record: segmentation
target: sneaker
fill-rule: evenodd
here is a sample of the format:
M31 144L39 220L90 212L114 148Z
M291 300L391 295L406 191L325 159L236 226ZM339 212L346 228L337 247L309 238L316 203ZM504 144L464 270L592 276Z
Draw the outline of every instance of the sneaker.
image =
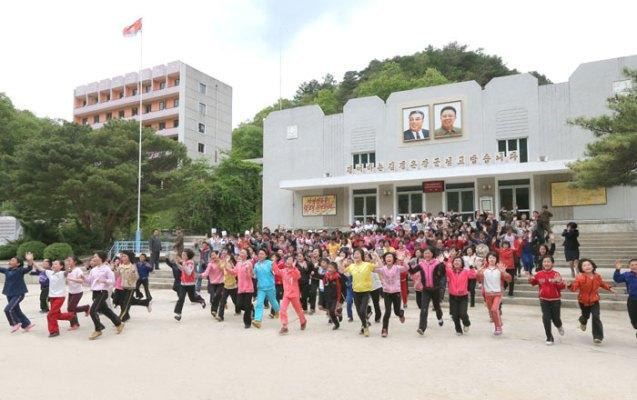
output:
M336 325L331 329L334 330L338 330L339 328L340 327Z
M377 319L375 319L375 323L377 324L380 323L381 319L379 318Z
M444 323L443 319L439 319L438 321L438 325L441 327L442 327Z
M70 331L74 331L79 329L79 325L73 325L66 330Z
M456 332L456 335L459 336L463 336L463 332Z
M501 333L503 333L501 328L496 328L494 332L494 336L499 336L503 334Z
M11 333L18 332L16 331L20 330L21 326L20 324L16 324L11 327Z
M253 320L252 322L252 326L253 326L258 329L262 328L260 327L262 326L260 321Z
M554 345L554 341L552 340L546 340L546 342L545 342L547 346L551 346Z
M48 310L40 310L39 312L40 314L44 314L48 313Z
M586 331L587 327L587 325L585 324L580 324L580 329L584 332Z
M224 318L219 316L216 316L215 319L219 322L223 322L224 320Z
M268 314L268 316L270 319L274 319L275 315L271 313L272 314Z
M309 309L311 310L307 313L310 315L312 315L316 312L315 311L314 309Z
M353 318L349 317L348 320L348 322L353 322Z
M202 300L201 303L202 308L204 309L206 308L206 304L205 300Z
M49 338L53 338L58 336L60 335L59 332L53 332L49 334Z
M250 329L251 327L251 325L244 325L244 329Z
M369 337L370 333L369 332L369 328L367 327L363 329L363 334L365 337Z
M424 330L423 330L419 328L417 331L418 334L422 336L424 335Z
M565 331L564 330L563 326L561 326L558 328L558 332L560 336L564 336Z
M86 310L85 313L85 317L88 317L90 314L90 310Z
M98 338L98 337L102 335L102 332L100 331L95 331L90 335L89 340L94 340Z
M307 320L305 320L302 324L301 322L300 328L301 330L305 330L307 325Z
M400 322L403 323L405 322L405 318L403 314L402 316L399 317Z
M147 306L147 310L150 314L152 311L152 301L149 301L148 305Z
M277 319L279 318L279 311L276 311L274 314L274 318Z
M600 344L602 343L602 339L596 338L593 339L594 344Z
M32 323L25 328L22 329L26 332L30 332L35 326L35 325L36 324Z
M116 333L119 334L122 332L125 326L125 324L124 323L120 323L120 325L116 326Z
M287 327L281 327L280 331L279 332L280 335L284 335L288 334L289 331Z
M211 311L211 313L212 317L216 317L217 316L217 312L215 311Z
M363 335L364 331L365 328L361 328L359 332L359 335Z
M181 321L181 314L175 314L174 318L176 319L174 320Z
M468 333L470 330L470 326L464 326L463 328L463 332L466 333Z
M388 333L387 329L382 329L381 336L381 337L386 338L388 334Z

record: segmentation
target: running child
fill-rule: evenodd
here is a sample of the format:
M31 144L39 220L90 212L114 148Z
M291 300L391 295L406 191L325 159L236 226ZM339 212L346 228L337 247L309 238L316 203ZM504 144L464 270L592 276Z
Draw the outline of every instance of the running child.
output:
M622 273L621 271L622 265L621 260L616 260L615 265L616 269L613 276L613 280L617 283L625 283L628 292L627 309L631 323L634 329L637 329L637 259L634 258L629 261L629 271Z
M5 315L11 328L12 333L17 332L21 327L25 332L29 332L35 325L26 316L21 310L20 305L28 290L24 280L24 275L32 271L33 265L31 252L26 254L31 261L26 260L28 267L24 267L21 261L16 257L9 259L8 268L0 267L0 273L5 274L5 280L2 294L6 296L8 304L4 308Z
M305 330L307 322L306 318L302 309L300 298L300 291L299 280L301 276L301 272L296 268L293 255L288 255L285 259L285 269L275 268L274 272L276 276L280 277L283 287L283 295L280 307L280 318L282 326L279 332L282 335L289 333L288 326L288 312L287 314L288 305L291 303L295 312L299 318L301 330Z
M610 292L615 292L602 278L600 274L596 273L597 266L592 260L584 258L579 261L577 267L579 273L576 278L568 288L572 291L578 291L578 302L581 312L579 319L580 327L582 331L586 331L588 319L592 316L592 330L593 340L595 344L600 344L603 340L603 326L600 318L599 289L602 288Z
M542 261L543 270L538 272L533 276L527 272L529 283L534 286L539 285L539 295L542 314L542 319L546 336L546 345L554 345L554 340L551 322L558 330L560 337L564 335L563 325L561 319L561 291L567 286L558 271L553 270L554 260L552 256L546 255Z
M504 282L511 282L512 276L508 274L504 265L499 263L498 253L493 252L488 252L485 265L477 272L477 281L483 284L483 293L485 300L485 304L495 328L494 335L499 336L503 333L502 326L502 321L500 311L500 306L504 289Z

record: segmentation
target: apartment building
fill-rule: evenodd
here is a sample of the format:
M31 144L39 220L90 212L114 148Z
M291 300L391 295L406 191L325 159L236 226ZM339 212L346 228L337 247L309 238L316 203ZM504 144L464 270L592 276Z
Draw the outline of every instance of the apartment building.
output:
M188 154L191 158L205 158L212 164L218 164L222 152L229 151L231 146L232 87L180 61L141 70L142 94L139 93L139 72L133 72L77 87L74 91L73 118L76 123L90 126L96 130L112 119L141 119L144 126L154 129L157 134L179 141L186 146ZM140 110L140 94L142 99L142 105Z

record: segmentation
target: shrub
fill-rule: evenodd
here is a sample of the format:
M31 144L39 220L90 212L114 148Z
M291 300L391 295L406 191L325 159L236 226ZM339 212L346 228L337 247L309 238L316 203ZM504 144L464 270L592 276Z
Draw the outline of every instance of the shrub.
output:
M43 254L45 258L52 260L62 260L69 256L73 255L73 249L69 244L65 243L53 243L45 248Z
M6 244L8 245L4 245L0 246L0 260L7 260L11 258L16 256L18 248L18 246L14 244Z
M43 242L37 241L30 241L23 243L18 247L17 252L17 256L24 258L25 254L29 252L33 253L34 259L42 259L46 246Z

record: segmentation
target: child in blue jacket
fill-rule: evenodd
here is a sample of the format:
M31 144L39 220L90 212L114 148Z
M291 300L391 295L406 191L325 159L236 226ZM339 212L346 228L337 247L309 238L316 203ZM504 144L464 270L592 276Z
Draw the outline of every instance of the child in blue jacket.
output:
M616 260L615 265L616 269L614 273L613 280L617 283L625 283L627 288L628 295L627 308L632 327L637 330L637 258L634 258L629 261L629 271L622 273L621 271L622 265L621 260Z
M17 331L21 328L27 332L31 330L34 326L22 311L20 307L20 304L28 290L24 280L24 275L28 273L32 270L32 258L27 257L30 266L24 268L21 261L18 258L14 257L9 260L9 268L0 267L0 273L5 274L5 281L2 293L7 297L8 303L4 310L6 316L10 326L12 333ZM27 252L27 256L31 254Z

